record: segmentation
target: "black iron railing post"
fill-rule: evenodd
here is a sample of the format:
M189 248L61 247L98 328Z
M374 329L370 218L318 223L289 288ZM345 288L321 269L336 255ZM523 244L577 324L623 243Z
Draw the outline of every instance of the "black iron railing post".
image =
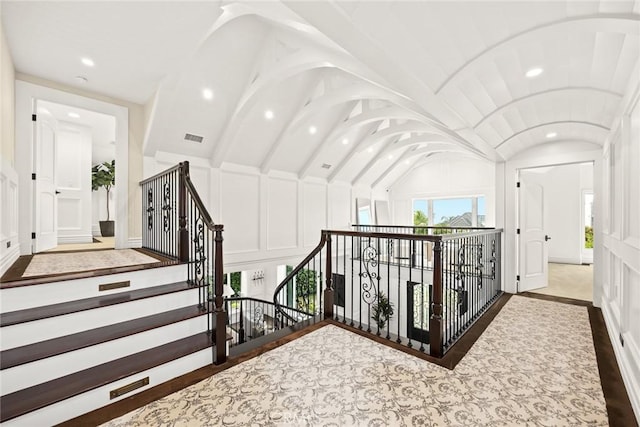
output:
M223 225L214 225L215 256L214 277L215 290L214 307L215 342L215 351L214 364L220 364L226 362L226 315L223 304L223 238L222 234L223 230Z
M324 292L324 313L325 319L333 317L334 301L334 291L332 281L332 244L331 235L328 231L323 231L323 233L326 233L326 272L325 270L326 278L326 286Z
M433 291L432 312L429 324L429 333L430 355L436 357L443 357L443 351L442 341L443 327L442 317L443 309L442 256L441 239L434 242L434 257L433 280Z
M181 262L189 262L189 233L187 227L187 195L186 180L189 174L189 161L180 162L180 168L179 170L180 176L178 180L178 225L179 225L177 238L178 242L178 257Z

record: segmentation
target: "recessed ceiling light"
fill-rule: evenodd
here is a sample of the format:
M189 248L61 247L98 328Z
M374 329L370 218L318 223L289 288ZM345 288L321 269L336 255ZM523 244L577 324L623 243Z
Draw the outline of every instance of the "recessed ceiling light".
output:
M94 61L90 58L86 57L82 57L81 60L82 64L83 64L88 67L92 67L95 65Z
M74 118L78 118L81 116L77 113L73 112L69 112L68 115L69 117Z
M389 154L391 155L388 155L388 159L393 159L393 155Z
M408 165L410 163L409 160L405 160L405 162L404 163Z
M274 118L274 114L272 110L266 110L264 113L264 117L268 120L272 120Z
M342 140L342 144L345 145L346 145L350 142L349 141L347 138L343 138Z
M211 89L207 88L206 88L202 90L202 95L205 100L212 100L214 95L213 91Z
M308 130L311 135L313 135L317 133L317 128L314 126L310 126Z
M557 136L557 132L550 132L546 134L546 138L553 138Z
M539 67L535 67L535 68L530 69L525 73L526 77L531 78L536 77L543 73L544 70L543 69Z
M373 150L372 146L371 148L370 146L367 150L368 153L371 153Z

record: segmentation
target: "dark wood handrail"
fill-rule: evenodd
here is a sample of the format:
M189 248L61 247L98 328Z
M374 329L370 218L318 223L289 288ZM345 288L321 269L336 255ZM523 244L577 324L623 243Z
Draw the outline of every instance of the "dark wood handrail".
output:
M153 181L161 177L169 174L173 172L182 168L183 166L183 162L182 162L178 164L177 165L165 170L145 179L139 182L139 186Z
M189 175L185 175L184 179L184 183L187 190L191 196L196 206L201 212L203 222L212 230L216 224L213 221L209 213L201 199L195 187L190 179Z
M440 226L434 225L430 226L426 225L425 226L419 225L374 225L352 224L351 227L361 227L384 228L403 228L426 229L450 229L473 230L491 230L496 229L493 227L482 227L460 226Z
M401 239L418 240L433 241L433 242L442 240L442 235L430 235L414 234L394 233L372 232L351 231L345 230L324 230L322 231L333 235L337 235L359 237L387 238L394 239ZM463 232L456 235L459 236L463 236Z
M296 319L285 313L280 309L281 305L278 301L278 295L283 288L323 249L326 243L328 234L323 230L320 243L314 248L312 252L299 263L281 282L274 290L274 303L276 310L289 319L289 320L296 321ZM312 313L304 312L287 306L286 309L292 309L307 315L312 315Z

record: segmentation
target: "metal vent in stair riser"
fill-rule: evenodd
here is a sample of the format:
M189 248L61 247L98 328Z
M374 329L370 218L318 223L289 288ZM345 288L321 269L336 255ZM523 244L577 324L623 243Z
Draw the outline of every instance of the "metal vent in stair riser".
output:
M200 143L203 141L204 137L188 133L186 133L184 138L186 141L190 141Z

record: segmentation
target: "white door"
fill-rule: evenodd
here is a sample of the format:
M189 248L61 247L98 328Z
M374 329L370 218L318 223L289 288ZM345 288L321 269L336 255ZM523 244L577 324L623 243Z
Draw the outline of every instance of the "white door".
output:
M546 210L544 199L544 174L539 172L520 171L519 208L519 226L520 230L519 249L519 274L520 278L519 291L522 292L548 286L548 250L547 241L549 237L544 233L547 225Z
M57 200L57 228L59 244L72 243L92 243L91 221L92 217L91 162L92 143L90 129L84 126L59 122L57 135L56 170L56 180L58 193Z
M57 209L55 176L56 144L56 123L52 116L38 110L37 119L34 127L36 146L34 153L34 171L36 175L34 183L35 225L34 223L35 233L34 252L41 252L57 246Z

